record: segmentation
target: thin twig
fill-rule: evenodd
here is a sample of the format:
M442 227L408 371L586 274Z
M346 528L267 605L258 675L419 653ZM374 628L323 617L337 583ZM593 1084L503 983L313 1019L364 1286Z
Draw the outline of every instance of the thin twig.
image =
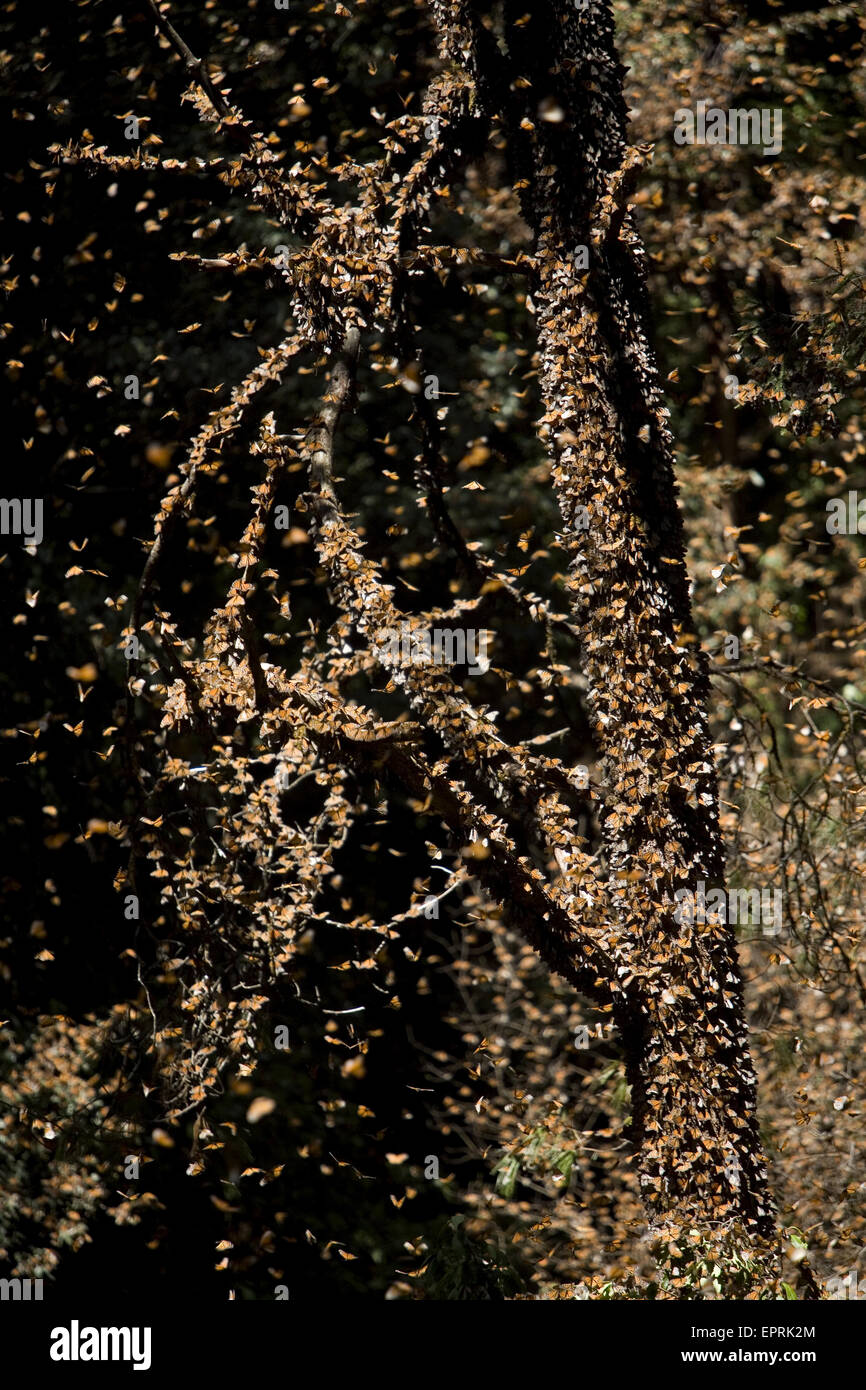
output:
M156 0L148 0L149 6L154 16L158 28L179 55L188 71L192 73L212 104L220 119L225 119L229 114L229 107L214 85L209 75L204 61L196 57L168 19L161 13Z

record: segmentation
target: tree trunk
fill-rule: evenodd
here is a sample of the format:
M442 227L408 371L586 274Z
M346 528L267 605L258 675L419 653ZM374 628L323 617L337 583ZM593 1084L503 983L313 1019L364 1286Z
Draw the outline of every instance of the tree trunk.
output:
M626 199L647 152L626 144L626 111L609 2L577 8L560 0L530 7L506 0L505 55L463 4L435 5L450 61L463 64L476 83L479 101L505 124L524 216L534 233L536 269L532 291L541 362L542 436L548 447L570 560L568 587L580 632L595 734L605 770L603 830L611 871L608 899L614 908L602 942L615 964L614 1013L626 1045L641 1190L674 1286L694 1287L717 1265L719 1285L730 1292L750 1286L738 1260L749 1253L759 1282L773 1274L771 1205L756 1116L756 1081L750 1060L734 934L726 923L677 921L675 893L722 883L723 865L713 753L708 727L706 662L694 634L667 418L648 335L643 250Z

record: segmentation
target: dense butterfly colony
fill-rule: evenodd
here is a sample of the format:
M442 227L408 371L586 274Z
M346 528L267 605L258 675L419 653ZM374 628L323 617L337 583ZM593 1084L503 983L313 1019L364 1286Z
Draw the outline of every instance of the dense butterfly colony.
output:
M137 82L154 83L144 105L121 114L139 136L132 150L73 131L37 167L50 195L63 178L89 178L114 197L118 184L171 240L177 335L208 334L208 297L254 353L229 381L209 380L209 354L221 363L219 334L199 351L197 374L219 400L158 410L165 353L153 353L142 387L160 442L150 461L168 476L138 578L121 591L85 557L66 576L97 578L100 679L113 682L111 723L85 731L117 779L77 841L110 877L131 979L112 1007L73 1020L70 1008L40 1008L37 1048L16 1034L2 1088L7 1139L49 1166L34 1191L17 1171L10 1192L41 1231L54 1226L73 1251L89 1242L88 1220L107 1207L117 1224L165 1238L177 1192L217 1175L218 1268L230 1292L290 1284L298 1245L306 1258L365 1265L385 1259L351 1222L353 1183L387 1193L403 1249L384 1283L390 1297L822 1297L856 1259L862 1150L864 567L856 528L830 543L823 501L863 479L865 91L850 83L849 160L822 170L805 143L787 166L809 69L782 66L805 20L771 11L763 23L721 4L699 52L685 6L320 4L282 18L287 38L248 44L257 6L239 19L206 5L215 25L191 36L184 6L148 2L135 33L150 46ZM672 113L700 93L751 91L784 111L788 127L781 153L674 142ZM682 913L682 897L732 888L781 904L746 927L719 910ZM394 73L370 107L363 90L365 43L380 22ZM230 73L245 43L270 76L253 118ZM58 1262L47 1240L24 1250L0 1227L4 1249L20 1272L49 1274ZM415 1217L436 1183L456 1210L435 1245ZM315 35L307 79L285 85L279 105L277 65ZM656 322L668 315L677 363L665 381L657 364ZM89 372L90 402L120 395L112 370ZM97 662L72 666L78 698L97 688ZM854 6L827 7L863 54ZM111 269L118 297L137 285L118 249ZM183 80L178 114L167 112L161 72ZM165 1192L148 1182L162 1161L182 1164ZM417 1153L398 1152L400 1136L429 1136ZM315 1211L336 1210L334 1231L316 1229ZM99 467L99 444L69 451ZM810 254L832 239L820 276Z

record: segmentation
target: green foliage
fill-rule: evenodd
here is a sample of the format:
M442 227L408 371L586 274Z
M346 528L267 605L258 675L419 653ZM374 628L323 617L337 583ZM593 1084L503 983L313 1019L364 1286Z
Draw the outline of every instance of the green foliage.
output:
M576 1149L563 1146L561 1136L552 1136L547 1126L537 1125L522 1137L518 1145L499 1161L494 1170L496 1177L496 1190L506 1197L512 1198L517 1184L522 1178L529 1179L555 1175L557 1186L564 1190L568 1188L577 1156Z
M519 1292L523 1284L522 1274L503 1252L467 1230L466 1218L460 1213L444 1222L436 1235L432 1237L430 1254L420 1280L420 1287L425 1299L441 1301L504 1300Z

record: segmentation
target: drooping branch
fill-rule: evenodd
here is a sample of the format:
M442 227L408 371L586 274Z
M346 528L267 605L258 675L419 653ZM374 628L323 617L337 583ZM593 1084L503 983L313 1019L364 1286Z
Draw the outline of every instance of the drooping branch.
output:
M455 760L457 775L479 795L500 804L521 828L527 845L538 841L548 859L558 847L568 855L570 878L587 885L582 890L586 908L582 930L599 941L598 931L604 920L604 897L592 857L579 850L576 825L560 793L576 791L555 760L539 757L506 744L462 694L444 667L406 665L381 641L385 634L398 630L401 619L374 565L363 555L361 544L340 513L333 481L335 435L338 420L350 401L360 336L351 329L335 366L318 421L307 436L312 492L310 503L320 558L341 603L362 638L373 643L376 657L406 694L411 707L439 736ZM566 889L544 886L550 901L574 909L576 897ZM536 869L530 870L533 882L542 879Z

